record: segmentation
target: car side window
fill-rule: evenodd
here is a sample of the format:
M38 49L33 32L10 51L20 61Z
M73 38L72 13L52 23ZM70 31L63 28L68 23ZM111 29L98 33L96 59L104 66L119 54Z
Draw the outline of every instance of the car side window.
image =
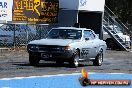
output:
M88 30L84 30L84 34L83 37L85 38L94 39L95 37L95 35L91 32L93 31Z

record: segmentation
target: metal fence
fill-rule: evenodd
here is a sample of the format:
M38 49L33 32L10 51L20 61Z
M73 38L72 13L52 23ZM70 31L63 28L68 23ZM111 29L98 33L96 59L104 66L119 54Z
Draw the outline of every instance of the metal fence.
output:
M5 24L1 26L0 29L0 48L7 48L12 49L23 48L25 49L28 43L33 40L45 38L49 30L48 27L48 25L43 25L27 24Z

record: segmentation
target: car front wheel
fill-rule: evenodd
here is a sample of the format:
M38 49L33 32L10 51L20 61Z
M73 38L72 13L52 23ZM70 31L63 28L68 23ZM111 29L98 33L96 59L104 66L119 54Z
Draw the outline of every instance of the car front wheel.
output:
M69 62L71 67L78 67L79 65L79 53L80 52L76 51L72 58L70 62Z
M103 61L103 51L101 50L98 54L93 62L93 65L97 66L101 66Z
M40 60L38 56L38 55L29 54L29 61L32 66L37 66L38 65Z

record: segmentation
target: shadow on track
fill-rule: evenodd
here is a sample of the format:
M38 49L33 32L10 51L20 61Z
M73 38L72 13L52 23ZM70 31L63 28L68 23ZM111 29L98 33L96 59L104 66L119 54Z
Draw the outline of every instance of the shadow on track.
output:
M73 68L71 67L70 67L69 63L66 62L62 64L58 64L55 62L42 62L40 63L36 66L33 67L60 67ZM33 65L29 65L31 64L27 62L12 62L11 61L12 65L25 66L31 66ZM90 64L84 64L83 62L81 63L80 63L78 67L92 66L94 65Z

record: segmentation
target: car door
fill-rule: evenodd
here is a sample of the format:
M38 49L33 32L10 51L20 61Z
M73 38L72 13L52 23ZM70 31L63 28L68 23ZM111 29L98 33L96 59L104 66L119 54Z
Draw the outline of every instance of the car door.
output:
M84 30L83 39L84 40L83 45L81 52L82 57L86 59L91 58L95 56L96 48L97 48L96 45L95 40L95 36L92 32L91 30Z
M98 40L96 39L96 35L92 32L94 31L90 31L90 41L92 42L92 46L91 50L90 57L93 58L97 55L97 52L99 44Z

